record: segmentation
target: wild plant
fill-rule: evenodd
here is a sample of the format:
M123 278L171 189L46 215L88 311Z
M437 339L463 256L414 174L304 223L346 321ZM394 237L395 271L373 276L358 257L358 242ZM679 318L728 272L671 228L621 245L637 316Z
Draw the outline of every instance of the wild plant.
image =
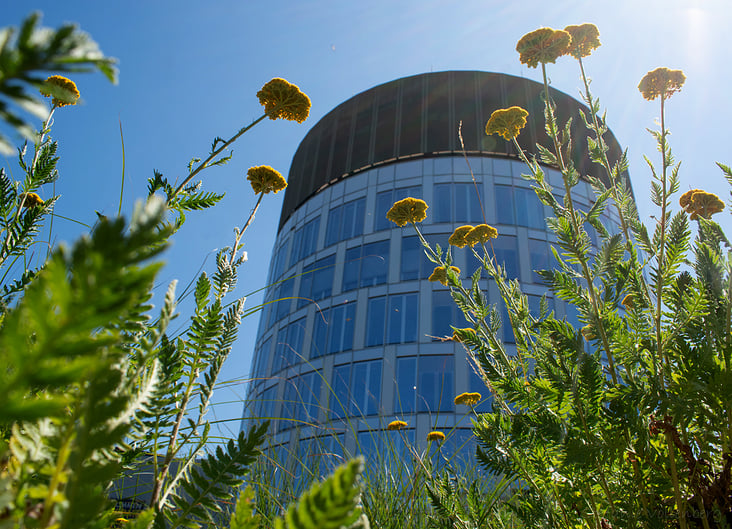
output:
M33 71L76 71L97 68L114 79L113 60L102 56L93 40L70 25L55 31L37 27L37 14L25 21L16 40L12 30L3 30L0 42L0 92L18 102L37 101L25 88L38 88L53 101L39 132L31 134L34 150L29 159L25 147L18 150L23 181L15 181L0 173L1 269L4 273L0 336L0 414L3 437L0 441L0 525L10 527L78 528L123 526L132 528L221 526L222 502L237 501L228 527L260 527L261 516L251 509L253 489L239 490L268 432L266 422L213 449L209 448L210 424L206 415L222 366L234 343L241 319L258 309L246 309L243 299L231 299L240 268L246 260L241 241L265 195L285 188L286 180L270 166L251 167L246 174L258 199L243 227L236 229L233 244L218 253L213 274L201 273L195 284L193 314L182 332L170 333L169 322L176 317L176 281L169 285L157 317L151 317L152 286L163 264L159 258L190 212L212 208L224 195L204 190L193 179L206 169L227 163L232 157L225 151L241 136L265 118L304 121L311 102L296 86L280 78L267 82L256 96L265 109L262 116L227 139L215 138L205 159L192 158L182 182L176 186L157 171L148 181L148 197L137 205L131 220L102 218L88 234L69 247L54 248L38 269L29 268L29 250L37 243L40 226L51 213L56 197L41 199L58 176L55 167L60 155L50 136L54 111L75 104L80 94L72 80L55 74L42 82ZM355 458L338 468L326 481L315 484L273 521L275 527L336 527L368 524L359 507L362 462ZM113 484L143 468L149 469L149 492L140 498L148 506L133 519L115 511ZM14 127L27 128L0 100L0 116Z
M681 89L685 78L681 71L660 68L646 74L638 87L645 99L660 102L660 129L651 131L657 142L661 160L658 168L649 160L652 202L660 209L650 229L640 221L627 178L628 163L624 152L618 159L608 159L607 123L585 73L583 59L601 44L596 26L585 24L560 31L545 27L525 35L516 46L523 64L542 67L545 129L551 144L537 146L539 156L527 156L517 140L529 112L519 107L495 110L486 126L486 134L499 134L512 143L528 170L527 177L540 200L553 211L547 223L555 235L553 268L539 272L553 295L578 310L581 329L556 316L543 299L539 315L533 315L518 280L509 280L490 243L501 234L486 224L458 228L449 239L449 248L429 247L417 226L425 217L426 203L412 197L396 203L387 216L401 226L411 224L422 239L428 257L437 264L431 280L445 282L472 327L454 330L453 338L464 345L493 399L493 411L476 415L473 425L478 440L477 461L488 472L511 479L519 488L507 505L527 527L728 527L732 522L732 401L730 359L732 296L729 242L713 216L725 207L715 195L694 188L680 196L681 211L673 212L673 197L680 189L680 172L669 145L666 112L669 98ZM547 65L565 54L578 59L586 109L564 122L559 118L547 78ZM509 314L504 322L479 286L482 273L495 282ZM463 280L451 260L456 251L470 251L483 265ZM572 192L581 179L590 182L595 192L594 203L587 213L577 208ZM573 161L576 149L584 150L602 169L602 177L580 174ZM620 225L616 231L600 223L600 214L614 208ZM584 138L570 136L572 118L581 120L588 132ZM515 337L515 350L501 340L501 325L510 325ZM560 173L562 185L555 189L548 180L547 167ZM602 244L593 250L586 226L596 231ZM456 498L448 484L441 486L442 497ZM730 167L718 164L731 185Z

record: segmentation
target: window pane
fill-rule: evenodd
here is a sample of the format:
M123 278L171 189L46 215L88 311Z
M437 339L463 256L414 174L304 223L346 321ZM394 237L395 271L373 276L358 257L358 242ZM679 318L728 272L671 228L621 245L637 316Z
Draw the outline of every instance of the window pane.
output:
M415 408L416 388L416 371L417 359L414 357L400 358L397 361L397 386L398 394L396 395L395 410L396 414L402 413L404 414L414 412Z
M353 345L353 338L355 318L356 308L356 302L352 302L345 305L345 309L344 320L342 324L343 331L342 334L342 340L338 351L344 351L352 349Z
M317 301L330 296L332 291L333 277L333 267L335 263L335 255L330 256L315 262L314 265L315 270L312 275L312 289L311 296L313 300Z
M346 250L343 276L342 291L350 290L358 287L361 262L362 247L361 246Z
M374 286L379 284L386 283L387 279L389 256L389 249L390 241L386 240L368 244L363 246L363 257L361 265L361 276L360 287Z
M420 356L418 364L418 384L417 407L419 412L453 411L454 406L453 402L455 394L453 386L454 372L454 357L445 355L438 356Z
M451 209L451 199L452 195L451 190L452 184L435 184L433 190L434 212L433 223L452 222Z
M294 282L291 280L287 280L280 284L275 299L280 299L276 303L276 314L275 321L282 319L290 313L291 299L293 295Z
M483 214L480 207L480 202L478 198L480 192L482 200L482 185L478 184L476 191L476 184L470 183L462 183L460 184L453 184L454 200L454 218L456 222L464 222L483 223Z
M404 319L403 304L404 299L403 296L395 295L389 297L389 308L387 326L387 344L401 343L402 339L402 328Z
M344 313L345 310L343 306L339 306L331 309L330 338L328 352L333 353L341 351L342 341Z
M533 277L533 281L537 283L542 283L543 281L537 272L540 270L549 270L549 247L546 241L542 241L533 239L529 239L529 254Z
M303 273L300 279L300 288L296 307L301 308L312 302L311 295L312 297L312 284L313 286L315 264L311 264L303 268Z
M367 392L365 396L365 413L368 415L373 415L378 414L381 402L381 376L382 360L377 360L366 363L368 364L368 371L367 384L366 386Z
M519 269L517 243L515 236L502 236L492 241L497 261L500 264L506 268L507 277L512 279L519 277Z
M409 294L405 296L405 311L404 322L405 320L404 331L402 341L404 343L414 342L417 341L417 328L419 319L418 308L418 294Z
M432 296L432 330L431 334L438 339L445 336L451 336L452 332L451 325L461 327L459 321L464 321L464 318L458 318L458 310L451 296L449 291L442 290L440 291L433 291Z
M417 236L403 237L401 243L401 263L400 278L402 281L420 279L420 269L421 255L423 252L421 242Z
M339 206L329 211L325 245L329 246L341 240L340 234L342 222L341 222L343 210L342 206Z
M275 354L273 362L272 373L273 375L281 370L286 365L287 359L287 327L279 330L275 347Z
M515 221L513 205L513 194L511 186L495 185L494 191L495 191L497 217L499 224L515 224Z
M293 236L293 242L290 257L289 267L292 267L300 258L302 243L303 228L299 228L301 229L296 230Z
M386 219L386 215L388 211L392 206L394 202L393 199L393 191L385 191L387 192L378 193L376 199L376 216L375 220L374 231L378 231L394 227L395 225Z
M303 228L302 244L300 254L300 260L312 254L316 249L318 231L320 218L316 218L306 224Z
M326 343L330 317L330 312L329 308L324 310L316 310L314 317L314 328L311 343L311 358L316 358L325 354L326 354Z
M331 417L336 418L344 417L349 406L349 392L350 372L351 364L335 366L333 370L332 392L330 405Z
M270 337L261 345L258 351L256 363L254 367L252 376L255 378L260 379L266 375L271 352L271 346L272 338Z
M369 299L367 322L367 327L366 346L382 345L384 338L386 300L386 296L381 297L373 298Z
M492 399L489 390L479 375L475 371L471 365L468 365L469 377L469 392L476 392L481 394L481 400L478 404L474 406L474 409L479 412L490 412Z

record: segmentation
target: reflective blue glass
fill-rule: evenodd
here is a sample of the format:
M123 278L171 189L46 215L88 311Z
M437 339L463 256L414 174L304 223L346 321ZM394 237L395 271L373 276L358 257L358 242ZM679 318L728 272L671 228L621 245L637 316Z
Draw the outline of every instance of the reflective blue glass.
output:
M417 408L419 412L451 412L454 408L454 357L450 355L438 355L434 356L420 356L418 363L417 386Z
M511 279L518 278L520 273L519 268L517 241L515 236L503 235L491 241L498 263L506 268L507 277Z
M529 255L533 278L533 282L541 284L544 282L537 272L538 270L548 270L550 267L550 251L548 243L545 241L529 239Z
M267 365L268 365L271 353L271 348L272 338L270 337L262 343L257 352L256 362L253 369L252 376L257 379L263 378L266 374Z
M385 240L363 245L363 256L361 264L361 274L360 287L365 287L374 286L379 284L386 283L388 274L389 256L390 240Z
M433 200L434 204L432 210L434 215L432 221L434 223L444 223L452 221L451 209L451 188L453 184L435 184L433 187Z
M352 401L351 414L355 415L368 416L378 414L381 397L381 376L382 360L375 360L371 361L354 363L351 377Z
M387 343L391 344L412 342L416 341L418 314L418 296L415 292L411 294L391 295L388 298L388 307L389 305L387 324Z
M330 210L327 223L325 246L329 246L336 243L340 240L340 232L342 224L341 220L342 218L343 210L342 206L338 206Z
M415 408L416 392L416 375L417 357L405 357L397 359L397 367L396 371L397 383L397 394L395 395L394 414L405 414L414 412Z
M386 304L386 296L374 298L369 299L368 307L366 331L366 347L384 344L384 328Z
M511 186L499 185L495 185L494 189L496 204L497 219L499 224L504 224L511 225L515 224L513 190Z
M444 290L432 291L432 325L431 334L434 340L438 340L442 337L448 336L452 336L452 326L461 328L466 326L466 321L463 315L451 297L450 291Z
M342 286L342 291L346 291L354 289L358 287L360 274L361 263L362 247L358 246L359 247L352 248L346 251L345 257Z
M349 405L349 388L351 364L347 364L333 367L333 374L331 383L332 391L330 402L330 416L333 418L340 418L346 416Z

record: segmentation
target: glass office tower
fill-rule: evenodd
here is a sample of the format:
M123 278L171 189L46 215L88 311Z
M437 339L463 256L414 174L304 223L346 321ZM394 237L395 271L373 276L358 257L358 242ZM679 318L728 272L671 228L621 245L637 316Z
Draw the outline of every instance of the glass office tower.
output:
M450 71L406 77L372 88L347 100L321 119L307 134L293 158L268 280L269 286L257 336L244 421L272 417L272 444L282 456L304 459L313 454L377 453L385 438L401 447L405 441L424 447L427 432L437 428L448 435L443 451L472 453L469 408L453 404L455 394L474 390L488 397L488 392L473 371L460 344L443 339L456 327L467 326L445 286L426 281L435 265L428 261L413 230L387 221L385 215L394 202L408 196L422 198L429 206L422 230L430 242L444 246L456 226L486 222L498 229L499 237L493 243L498 260L504 262L509 276L519 279L534 311L546 290L533 270L552 267L551 245L555 240L544 220L552 212L540 203L521 174L527 172L510 142L483 132L492 111L518 104L529 111L529 122L517 139L528 154L536 154L535 144L551 145L543 124L542 84L514 76L474 71ZM586 136L577 101L559 91L552 92L561 122L572 116L575 139ZM454 249L455 264L466 278L479 267L468 249ZM582 174L601 175L600 167L591 163L578 147L574 162ZM582 180L576 189L579 208L590 208L594 197L590 185ZM562 302L548 298L550 309L576 323L576 315ZM483 278L483 290L505 315L495 283ZM397 418L409 424L405 432L383 432L387 424ZM559 171L546 167L551 183L559 191L562 185ZM607 133L611 159L620 152L616 139ZM617 220L609 209L603 221L614 232ZM490 410L490 398L484 398L477 410ZM514 338L508 327L502 337L509 345ZM460 124L467 160L466 164L458 133Z

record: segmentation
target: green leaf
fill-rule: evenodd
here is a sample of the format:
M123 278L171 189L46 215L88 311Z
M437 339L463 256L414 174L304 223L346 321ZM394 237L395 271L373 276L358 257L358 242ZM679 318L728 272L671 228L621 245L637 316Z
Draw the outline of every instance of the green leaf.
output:
M259 529L261 522L261 516L254 513L254 490L248 485L240 494L230 520L229 529Z
M286 529L338 529L351 526L359 522L362 516L359 501L361 488L360 483L360 477L363 471L363 458L355 458L336 469L334 473L321 483L316 483L300 497L296 504L290 505L284 517L284 521L279 517L275 522L275 527L286 527Z

